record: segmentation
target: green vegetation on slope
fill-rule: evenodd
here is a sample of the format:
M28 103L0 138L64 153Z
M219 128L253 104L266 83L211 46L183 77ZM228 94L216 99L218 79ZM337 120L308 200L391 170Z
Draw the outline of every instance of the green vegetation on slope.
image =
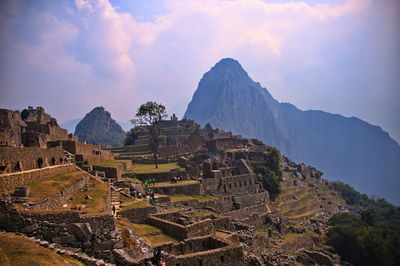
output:
M348 213L343 213L335 215L329 220L330 228L327 235L327 244L333 246L343 259L355 265L400 265L400 251L398 248L400 245L400 208L393 205L382 199L371 199L367 195L359 193L350 186L339 182L334 182L332 185L334 189L341 192L346 202L357 210L360 215Z
M275 200L281 191L280 185L281 181L282 172L280 168L280 153L278 149L271 147L267 154L265 154L263 161L258 161L252 162L252 164L254 171L257 175L258 180L262 183L264 188L270 193L271 200Z

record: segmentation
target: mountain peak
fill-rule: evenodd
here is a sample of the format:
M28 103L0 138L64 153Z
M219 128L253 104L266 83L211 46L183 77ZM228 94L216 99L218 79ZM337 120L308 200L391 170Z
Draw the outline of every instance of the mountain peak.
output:
M122 145L125 134L119 124L112 118L110 113L106 111L104 107L100 106L95 108L91 111L85 115L85 116L76 126L75 133L80 141L86 141L90 143L94 143L108 145L117 146Z
M248 75L241 65L237 60L230 58L223 58L213 66L209 72L210 73L214 73L214 74L222 77L231 76L244 77L248 77Z

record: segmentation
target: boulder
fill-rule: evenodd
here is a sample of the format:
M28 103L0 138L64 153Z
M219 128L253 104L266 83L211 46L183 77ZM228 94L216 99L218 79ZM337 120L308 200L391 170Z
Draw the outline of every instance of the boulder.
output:
M92 229L89 223L73 223L68 225L68 232L74 235L78 240L83 242L85 241L89 241L92 239L93 233Z
M132 265L136 265L137 263L137 262L126 250L122 249L114 249L113 252L115 259L118 263L125 266Z
M31 233L39 228L39 225L36 223L33 224L25 227L20 231L23 233Z

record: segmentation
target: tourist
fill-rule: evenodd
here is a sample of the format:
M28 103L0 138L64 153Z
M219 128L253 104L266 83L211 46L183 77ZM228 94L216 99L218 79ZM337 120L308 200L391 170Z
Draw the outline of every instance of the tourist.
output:
M38 168L42 168L43 166L43 160L40 156L37 160L37 162Z
M18 171L22 171L22 165L20 161L17 161L16 165L15 166L15 171L20 172Z

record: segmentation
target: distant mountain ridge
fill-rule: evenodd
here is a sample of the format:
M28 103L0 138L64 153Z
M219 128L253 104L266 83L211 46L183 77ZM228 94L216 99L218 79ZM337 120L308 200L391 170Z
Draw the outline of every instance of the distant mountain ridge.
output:
M111 114L102 107L96 107L83 118L76 126L75 132L74 134L78 136L79 141L84 142L115 146L122 146L125 137L125 133L120 126L115 120L111 118Z
M319 111L302 111L288 103L280 103L274 99L270 93L258 83L253 81L242 67L239 62L233 59L227 58L221 60L202 77L184 116L194 120L204 126L207 122L214 126L250 138L257 138L262 140L267 144L275 146L292 160L312 165L323 171L326 177L332 180L338 179L349 184L366 193L383 197L397 204L400 204L400 194L398 190L400 186L400 146L385 132L379 127L370 125L364 121L354 117L348 118L340 115Z
M76 118L78 119L73 119L59 125L63 128L67 129L69 133L74 133L77 125L81 120L82 119ZM124 131L129 131L133 126L131 122L123 122L117 121L117 122L121 127Z

